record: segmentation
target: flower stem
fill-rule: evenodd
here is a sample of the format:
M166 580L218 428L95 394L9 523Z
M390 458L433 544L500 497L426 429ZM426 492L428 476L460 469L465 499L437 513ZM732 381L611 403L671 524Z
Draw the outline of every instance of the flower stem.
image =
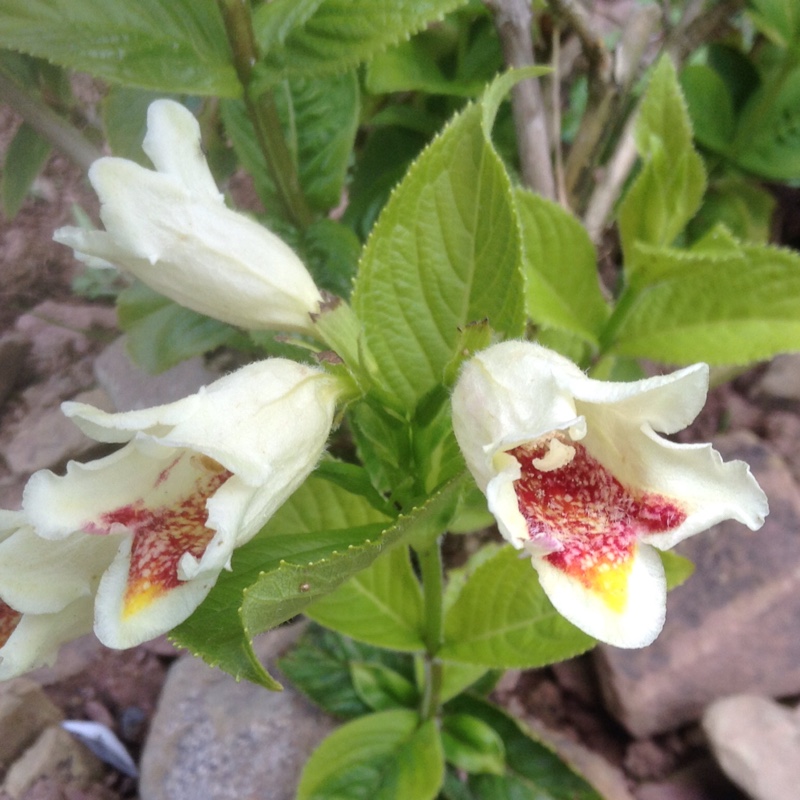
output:
M243 89L243 97L271 178L275 184L283 212L292 223L302 229L307 228L314 219L301 188L295 162L285 138L273 94L270 90L258 92L253 83L253 68L259 58L248 0L217 0L233 55L234 66Z
M426 653L424 663L424 689L420 713L423 720L433 719L439 711L443 673L443 664L436 656L443 642L443 575L440 538L434 544L417 554L422 579L424 611L424 621L423 640L426 646Z

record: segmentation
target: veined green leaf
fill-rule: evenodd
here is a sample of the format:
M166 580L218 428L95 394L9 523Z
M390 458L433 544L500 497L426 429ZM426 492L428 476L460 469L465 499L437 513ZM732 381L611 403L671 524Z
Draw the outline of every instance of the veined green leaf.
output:
M223 571L206 599L190 617L171 633L174 640L201 657L212 666L218 666L238 679L244 678L271 688L278 686L258 661L252 649L252 634L246 629L241 616L243 593L265 573L294 565L312 564L359 545L371 538L378 538L388 521L362 497L354 495L327 481L312 475L276 513L264 529L253 540L234 551L231 572ZM304 589L299 584L295 588L301 595Z
M419 800L434 800L443 779L443 759L439 734L434 719L420 724L417 712L398 709L365 716L344 725L328 736L312 755L304 768L297 791L297 800L398 800L404 798Z
M445 642L439 654L441 658L499 668L528 668L542 666L574 656L591 648L595 643L593 639L570 624L556 611L542 590L529 560L507 546L476 568L447 612L444 627Z
M526 312L535 323L567 330L596 345L599 334L609 315L608 306L602 295L598 278L596 253L590 238L582 224L560 206L523 188L516 188L515 193L522 235L526 284Z
M405 39L463 4L464 0L348 0L275 0L260 5L254 16L254 29L263 57L257 68L260 81L270 85L284 77L292 75L314 76L324 73L339 72L353 67L389 46Z
M504 744L506 767L505 774L501 776L485 775L470 776L469 787L471 800L561 800L601 800L600 795L581 777L555 753L539 741L517 721L500 709L486 701L472 696L462 695L447 705L445 712L457 714L468 714L489 726L498 734Z
M401 686L415 687L413 660L412 656L362 644L312 623L308 627L294 647L278 661L278 667L293 685L329 713L342 718L354 718L369 713L370 709L356 690L351 665L358 664L361 669L369 667L381 667L393 674L386 682L381 679L376 682L396 684L399 692Z
M681 364L703 361L713 365L744 364L771 357L778 353L800 349L800 256L791 251L772 247L741 244L739 250L690 252L665 249L640 251L647 260L647 285L630 295L625 313L618 317L609 353Z
M433 523L438 524L441 513L453 505L461 489L462 479L456 478L422 506L399 518L393 523L378 523L360 533L360 539L353 533L350 543L331 548L327 554L320 553L316 558L285 560L270 566L245 588L241 614L245 631L252 636L269 629L294 616L313 602L336 589L349 578L368 567L388 548L410 540ZM275 527L277 516L267 525L267 540L271 531L284 529ZM296 502L291 509L296 513L302 513ZM366 506L370 505L362 498L358 498ZM370 507L371 514L379 513Z
M65 67L86 71L110 82L173 93L228 96L237 96L242 91L234 70L221 16L213 0L25 0L4 0L0 14L0 46L34 55Z
M635 133L637 148L644 161L642 169L620 204L618 218L627 274L631 276L636 270L634 245L638 242L660 246L670 245L699 208L707 184L703 161L693 148L691 123L672 62L665 56L658 63L652 74L637 120Z
M293 157L304 194L315 209L326 210L339 203L358 122L359 108L359 89L355 73L350 72L320 77L313 81L301 78L283 81L272 88L285 139ZM226 129L241 162L253 176L256 189L265 208L269 211L277 206L276 189L270 177L265 160L243 102L239 100L227 100L221 107Z
M413 572L407 547L396 547L380 557L368 568L356 574L335 591L323 597L305 609L306 615L317 622L359 641L378 646L405 651L420 651L425 648L421 638L423 611L421 587Z
M444 369L453 360L463 326L487 317L493 329L508 336L520 335L524 321L520 242L509 178L487 135L487 115L493 116L498 99L489 87L483 104L472 105L458 115L417 159L384 208L365 246L353 295L353 307L363 324L367 346L378 364L386 389L410 410L443 380ZM510 78L503 76L501 86L505 87Z

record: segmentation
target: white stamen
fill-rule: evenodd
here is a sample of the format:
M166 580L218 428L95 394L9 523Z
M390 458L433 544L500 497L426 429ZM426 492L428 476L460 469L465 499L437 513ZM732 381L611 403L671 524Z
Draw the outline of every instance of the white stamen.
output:
M537 469L543 472L548 472L553 471L569 464L574 458L576 451L574 447L565 444L555 437L549 441L547 453L541 458L533 459L531 463Z

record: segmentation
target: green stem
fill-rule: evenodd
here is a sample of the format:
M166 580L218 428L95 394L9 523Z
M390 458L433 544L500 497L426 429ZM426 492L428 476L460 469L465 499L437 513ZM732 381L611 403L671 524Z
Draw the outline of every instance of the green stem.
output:
M269 91L258 92L253 85L253 68L260 58L252 24L252 19L248 0L217 0L223 19L228 39L233 55L234 66L243 89L243 97L270 175L276 187L279 201L286 216L293 224L302 229L307 228L314 219L301 188L294 159L285 138L273 93Z
M102 156L102 152L97 148L76 128L31 93L20 87L8 73L0 67L0 102L5 102L42 136L58 148L73 161L85 170L97 159Z
M443 573L440 541L438 538L435 543L424 551L417 553L422 578L424 611L424 621L423 640L426 646L426 652L424 664L424 678L425 682L420 715L423 720L433 719L439 711L443 673L443 664L436 656L443 642Z

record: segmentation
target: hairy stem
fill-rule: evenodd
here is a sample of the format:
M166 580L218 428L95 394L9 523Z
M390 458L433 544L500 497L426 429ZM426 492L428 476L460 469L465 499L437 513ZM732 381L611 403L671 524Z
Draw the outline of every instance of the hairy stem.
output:
M218 0L238 77L243 89L244 100L270 175L277 188L278 197L285 215L292 223L301 228L306 228L314 219L301 188L295 163L284 135L272 91L258 92L253 85L253 67L257 63L259 54L252 25L252 19L248 0Z
M77 164L85 170L103 154L80 131L59 115L38 98L22 89L4 69L0 68L0 102L6 103L18 113L29 125Z
M537 78L532 77L518 82L512 90L512 104L523 179L526 185L547 198L554 199L556 195L554 174L550 154L549 137L541 87ZM535 65L531 32L532 14L530 0L484 0L485 4L493 13L506 64L510 69Z

